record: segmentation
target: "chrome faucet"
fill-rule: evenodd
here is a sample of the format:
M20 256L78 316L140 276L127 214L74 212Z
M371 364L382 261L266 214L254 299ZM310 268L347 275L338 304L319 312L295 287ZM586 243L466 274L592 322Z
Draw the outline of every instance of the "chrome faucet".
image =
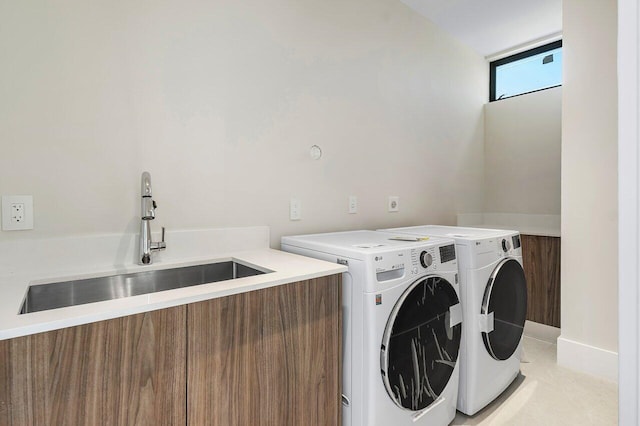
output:
M163 250L166 248L165 237L165 228L162 226L162 241L158 242L153 242L151 232L150 223L155 217L155 210L158 206L152 198L151 179L149 172L142 172L141 187L141 193L142 197L141 206L141 220L140 243L139 242L140 251L139 264L144 265L152 264L151 252L156 251Z

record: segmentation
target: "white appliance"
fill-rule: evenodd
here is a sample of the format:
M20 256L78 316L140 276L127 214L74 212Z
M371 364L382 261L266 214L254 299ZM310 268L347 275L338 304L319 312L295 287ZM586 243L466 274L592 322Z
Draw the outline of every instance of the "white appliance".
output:
M432 238L427 240L412 237L412 241L390 240L393 235L372 231L355 231L287 237L282 238L282 250L346 265L349 269L343 276L343 393L342 424L346 426L395 426L448 425L455 416L459 373L458 356L461 339L461 308L459 301L456 251L453 239Z
M405 228L389 229L381 231L420 237L430 236L454 238L457 248L460 279L461 302L463 310L462 342L460 356L460 384L457 409L468 415L473 415L500 395L519 374L522 340L527 307L527 288L522 262L522 252L519 232L514 231L440 226L420 226Z

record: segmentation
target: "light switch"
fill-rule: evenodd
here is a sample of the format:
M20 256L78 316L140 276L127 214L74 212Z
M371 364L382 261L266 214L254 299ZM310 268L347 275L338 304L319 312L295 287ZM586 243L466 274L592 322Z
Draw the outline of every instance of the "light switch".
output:
M349 197L348 212L349 214L353 214L357 213L357 196L353 195L352 195L350 196Z
M290 201L290 220L295 221L301 220L301 203L299 199L293 198Z

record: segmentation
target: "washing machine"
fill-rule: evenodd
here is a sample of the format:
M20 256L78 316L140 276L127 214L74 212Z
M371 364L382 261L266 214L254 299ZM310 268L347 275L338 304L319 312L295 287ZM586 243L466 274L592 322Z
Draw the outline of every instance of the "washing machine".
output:
M459 301L458 266L454 239L410 237L402 236L399 241L394 235L371 231L352 231L348 232L283 237L281 248L286 251L346 265L349 270L342 275L343 291L343 367L342 424L346 426L436 426L450 424L455 415L459 373L458 360L462 329L462 313Z
M523 335L527 306L527 287L523 268L520 234L515 231L439 226L420 226L382 230L382 231L419 237L432 236L454 238L456 243L460 279L460 290L463 313L462 340L460 355L460 384L457 409L468 415L474 415L501 394L519 374Z

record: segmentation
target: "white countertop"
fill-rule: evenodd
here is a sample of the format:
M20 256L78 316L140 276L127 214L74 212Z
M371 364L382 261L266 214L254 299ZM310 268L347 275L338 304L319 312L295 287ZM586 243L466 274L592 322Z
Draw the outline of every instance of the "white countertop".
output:
M542 236L555 237L560 237L560 231L546 227L526 226L512 226L497 224L490 224L484 223L477 225L469 225L476 228L492 229L511 230L518 231L522 235Z
M34 266L33 257L26 259L15 257L9 262L3 262L0 275L0 340L109 319L221 297L344 272L345 266L283 252L268 248L268 229L264 238L264 229L258 229L261 233L252 244L249 238L244 240L251 249L221 251L221 245L210 245L209 250L203 248L206 244L194 244L200 247L199 255L181 257L176 253L167 260L156 260L153 265L145 266L138 265L133 262L122 264L118 262L94 262L94 266L78 263L78 259L73 259L73 249L70 256L62 249L57 256L56 267ZM95 277L196 265L235 259L248 265L275 271L259 275L123 298L19 315L18 313L29 285ZM69 246L87 247L88 238L78 240L66 239L63 244ZM52 251L59 247L60 240L49 240L49 248L40 248L50 259ZM175 245L180 247L180 239L186 240L192 238L193 234L186 239L184 234L174 236ZM24 242L24 247L17 251L24 254L24 249L43 242ZM4 243L0 248L0 255L6 254L12 247ZM220 237L220 232L209 233L208 237ZM168 250L172 247L169 233L167 239ZM236 247L242 244L221 244ZM122 245L122 238L118 238L117 244ZM126 247L125 253L131 251ZM111 244L104 244L105 248Z
M560 215L519 214L492 213L474 213L470 214L457 214L457 226L464 226L491 229L500 229L517 231L521 234L527 235L557 237L561 237L561 220Z

